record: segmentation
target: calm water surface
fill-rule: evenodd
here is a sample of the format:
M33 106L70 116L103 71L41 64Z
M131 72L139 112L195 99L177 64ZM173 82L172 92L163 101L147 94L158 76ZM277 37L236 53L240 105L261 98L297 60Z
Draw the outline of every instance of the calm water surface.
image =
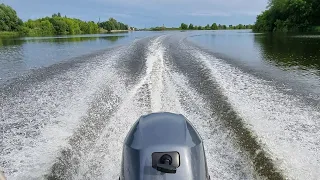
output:
M303 35L299 34L255 34L247 30L241 31L223 31L195 33L195 35L192 35L188 38L203 48L215 53L218 58L224 59L238 67L239 67L264 79L276 83L278 87L285 85L288 91L293 91L298 94L311 97L314 99L320 100L320 36L316 34L311 35L307 34Z
M14 38L0 38L0 84L9 80L17 77L33 69L44 67L79 56L92 53L96 51L129 43L137 39L158 33L140 32L135 32L133 33L105 34L89 35L64 36L56 37L36 37Z

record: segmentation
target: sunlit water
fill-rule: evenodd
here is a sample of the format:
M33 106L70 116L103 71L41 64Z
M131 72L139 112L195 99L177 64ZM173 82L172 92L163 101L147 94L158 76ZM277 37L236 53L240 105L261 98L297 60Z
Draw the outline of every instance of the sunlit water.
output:
M118 179L120 170L122 143L131 126L142 115L153 112L168 111L183 114L194 124L204 141L210 175L212 179L279 179L283 178L296 179L318 179L320 166L320 154L319 65L319 53L317 48L313 48L320 40L300 35L282 37L257 34L253 34L248 31L193 31L191 32L147 32L113 35L101 35L53 38L31 38L3 40L0 49L0 76L2 83L0 90L1 120L0 166L5 172L8 179Z

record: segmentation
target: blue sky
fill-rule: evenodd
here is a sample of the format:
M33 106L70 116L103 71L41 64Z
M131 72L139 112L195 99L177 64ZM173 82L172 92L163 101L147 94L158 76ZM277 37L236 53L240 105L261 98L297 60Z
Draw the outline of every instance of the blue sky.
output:
M162 26L163 23L167 27L172 27L179 26L181 22L190 23L197 25L202 25L211 24L215 22L219 24L253 24L257 15L266 8L268 0L0 0L0 3L4 3L11 6L16 10L18 14L23 20L39 18L45 16L50 16L54 13L60 12L63 15L78 18L84 20L92 20L97 22L100 16L101 21L107 20L109 17L113 17L117 20L133 26L141 28L155 26Z

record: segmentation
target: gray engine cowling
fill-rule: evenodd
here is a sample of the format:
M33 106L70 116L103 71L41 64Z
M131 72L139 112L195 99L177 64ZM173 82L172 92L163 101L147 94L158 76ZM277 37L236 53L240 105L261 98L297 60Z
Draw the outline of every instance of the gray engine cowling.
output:
M122 162L121 169L120 180L150 180L154 179L175 180L208 180L210 179L208 174L205 154L202 140L198 133L188 120L182 115L167 113L154 113L142 117L137 121L131 129L126 138L123 147Z

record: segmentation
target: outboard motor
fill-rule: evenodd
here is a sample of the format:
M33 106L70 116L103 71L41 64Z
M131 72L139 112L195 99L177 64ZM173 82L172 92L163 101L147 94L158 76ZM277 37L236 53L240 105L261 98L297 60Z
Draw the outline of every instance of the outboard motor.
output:
M182 115L167 113L156 113L144 116L143 116L137 121L131 129L126 138L123 147L121 174L119 180L150 180L154 179L169 180L209 180L210 178L208 174L205 154L202 140L198 133L188 120Z

